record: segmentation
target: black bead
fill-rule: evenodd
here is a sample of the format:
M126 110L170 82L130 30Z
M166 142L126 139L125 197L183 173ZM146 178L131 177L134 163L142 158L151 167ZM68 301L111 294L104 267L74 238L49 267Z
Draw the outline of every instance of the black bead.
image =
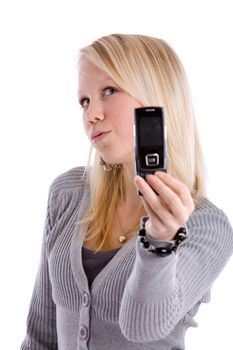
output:
M176 253L178 247L179 246L175 245L171 248L174 253Z
M140 241L141 243L145 243L146 242L146 238L144 237L140 237Z
M146 221L150 218L148 217L144 217L143 216L142 221L143 226L145 226Z
M184 233L186 236L186 231L185 227L180 227L177 232L177 234L182 233Z
M155 253L156 248L152 245L150 245L147 250L147 251L151 253Z
M149 249L150 243L148 241L146 241L142 244L145 246L143 247L147 249L148 247Z
M157 247L155 250L155 252L158 256L163 257L170 255L172 252L172 250L170 249L165 248L161 247Z
M146 234L146 232L145 228L143 228L139 230L139 236L143 236L143 238Z
M182 241L186 239L187 233L185 227L180 227L176 234L175 238L176 242L176 245L180 244Z
M187 234L182 233L179 233L178 235L179 239L185 239L186 235Z

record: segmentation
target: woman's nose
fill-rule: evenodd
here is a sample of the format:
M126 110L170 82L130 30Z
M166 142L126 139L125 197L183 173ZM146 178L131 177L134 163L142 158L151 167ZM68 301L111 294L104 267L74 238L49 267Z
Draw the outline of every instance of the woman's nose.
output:
M101 107L96 105L92 105L88 107L87 118L88 122L92 123L97 121L105 119L104 118L104 113Z

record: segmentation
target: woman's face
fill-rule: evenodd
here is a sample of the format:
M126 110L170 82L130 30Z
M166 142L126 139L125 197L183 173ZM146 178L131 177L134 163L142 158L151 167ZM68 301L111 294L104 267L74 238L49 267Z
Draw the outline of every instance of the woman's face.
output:
M142 107L141 103L124 91L104 72L87 60L83 60L80 66L79 73L79 84L78 97L83 110L83 122L85 131L92 144L99 152L104 160L109 163L120 163L125 164L134 160L134 138L133 133L134 113L134 109L138 107ZM102 135L94 137L93 132L103 132Z

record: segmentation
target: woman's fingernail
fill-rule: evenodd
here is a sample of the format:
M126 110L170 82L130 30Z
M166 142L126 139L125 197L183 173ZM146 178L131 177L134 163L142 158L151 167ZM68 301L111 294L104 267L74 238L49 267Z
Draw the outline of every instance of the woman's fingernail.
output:
M146 175L146 179L152 179L153 177L153 175L149 174L150 175Z
M137 184L138 182L138 184L142 183L142 178L138 175L136 175L134 179L135 183Z
M156 176L158 176L160 178L164 178L165 177L165 173L163 172L156 172Z

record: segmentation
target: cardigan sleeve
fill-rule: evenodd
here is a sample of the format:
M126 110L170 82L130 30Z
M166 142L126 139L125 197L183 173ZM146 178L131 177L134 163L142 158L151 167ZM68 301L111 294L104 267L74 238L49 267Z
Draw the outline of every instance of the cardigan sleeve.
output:
M233 230L225 214L220 209L216 208L209 210L198 210L192 214L187 224L188 232L188 238L182 242L177 251L177 252L165 257L160 257L147 252L140 244L138 239L136 245L136 257L133 269L126 284L121 304L119 319L121 330L125 337L131 341L144 343L161 339L169 335L174 328L190 309L195 306L210 289L213 283L222 270L232 254L233 250Z
M56 207L56 197L52 190L52 184L49 190L46 215L43 237L41 253L40 263L29 308L27 320L26 336L21 346L21 350L58 350L57 342L56 321L56 308L52 298L52 289L49 276L48 265L46 250L46 242L48 237L52 232L54 228L55 214L54 210Z

